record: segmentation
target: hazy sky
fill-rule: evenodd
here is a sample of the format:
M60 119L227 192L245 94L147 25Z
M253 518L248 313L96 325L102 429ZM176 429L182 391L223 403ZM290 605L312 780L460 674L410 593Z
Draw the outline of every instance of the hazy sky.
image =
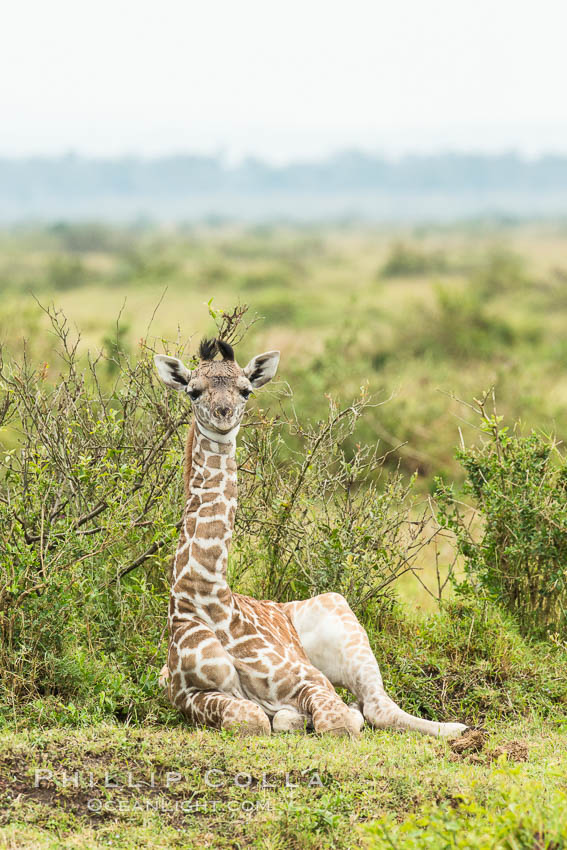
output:
M6 0L0 18L0 154L57 153L71 151L107 155L126 153L156 154L187 151L223 152L232 159L254 153L280 162L300 156L319 156L349 146L393 154L451 148L489 150L515 149L531 154L547 151L567 151L567 3L562 0L343 0L220 0Z

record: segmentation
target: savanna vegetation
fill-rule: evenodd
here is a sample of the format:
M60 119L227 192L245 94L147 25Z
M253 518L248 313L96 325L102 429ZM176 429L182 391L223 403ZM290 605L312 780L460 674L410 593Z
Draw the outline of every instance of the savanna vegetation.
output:
M390 231L346 224L339 228L243 227L213 223L200 227L114 229L92 224L13 229L0 234L0 451L0 801L0 847L178 846L520 848L567 848L566 724L567 720L567 461L562 441L567 430L567 265L562 265L567 229L561 224L531 226L506 224ZM187 400L165 390L153 372L152 352L175 353L190 362L201 334L214 332L234 343L240 362L266 348L282 349L279 382L253 400L239 440L240 493L236 532L229 569L235 590L285 601L332 589L343 593L367 628L389 691L406 709L434 719L458 719L483 730L468 748L368 729L356 744L292 735L258 741L187 728L159 691L157 677L165 656L168 573L183 502L181 457L190 410ZM125 779L129 770L141 776L140 787ZM207 784L211 768L222 786Z

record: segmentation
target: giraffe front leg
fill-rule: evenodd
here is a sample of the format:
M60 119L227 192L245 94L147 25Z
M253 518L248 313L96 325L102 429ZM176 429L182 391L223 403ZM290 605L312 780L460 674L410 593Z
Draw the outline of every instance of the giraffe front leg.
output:
M175 697L174 706L178 707L191 724L205 726L216 729L230 729L241 735L270 735L271 729L269 718L260 706L246 699L235 697L215 691L199 691L195 689L186 689L178 692Z
M167 667L169 672L168 693L171 703L180 710L191 723L218 729L233 729L243 734L271 734L271 728L269 718L260 706L244 697L238 676L231 658L226 652L213 632L201 621L196 618L187 618L174 626L170 638Z
M274 732L284 732L309 731L314 729L313 720L311 716L292 709L281 709L272 717L272 727ZM364 724L364 717L355 705L350 705L348 708L351 714L351 719L354 725L356 731L360 731Z

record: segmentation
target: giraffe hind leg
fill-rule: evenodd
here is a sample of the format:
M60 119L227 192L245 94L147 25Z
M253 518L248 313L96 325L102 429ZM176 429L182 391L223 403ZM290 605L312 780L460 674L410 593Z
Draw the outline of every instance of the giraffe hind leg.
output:
M441 723L420 718L403 711L385 692L378 664L371 649L366 632L360 624L344 598L338 593L326 593L308 600L285 604L284 609L292 621L311 663L328 677L333 684L348 688L357 698L358 706L367 722L376 728L390 728L411 730L440 737L456 737L469 728L463 723Z

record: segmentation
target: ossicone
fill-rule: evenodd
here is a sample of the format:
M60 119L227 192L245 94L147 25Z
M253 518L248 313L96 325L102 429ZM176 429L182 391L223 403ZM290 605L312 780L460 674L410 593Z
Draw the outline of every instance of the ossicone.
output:
M221 339L217 339L217 346L219 351L223 358L223 360L234 361L235 357L233 347L228 343Z
M202 361L209 361L213 360L217 350L217 341L214 339L210 339L202 338L199 348L199 356Z
M228 343L221 339L208 339L204 338L201 342L199 348L199 356L202 361L212 361L218 351L221 355L223 360L234 361L235 357L233 347Z

